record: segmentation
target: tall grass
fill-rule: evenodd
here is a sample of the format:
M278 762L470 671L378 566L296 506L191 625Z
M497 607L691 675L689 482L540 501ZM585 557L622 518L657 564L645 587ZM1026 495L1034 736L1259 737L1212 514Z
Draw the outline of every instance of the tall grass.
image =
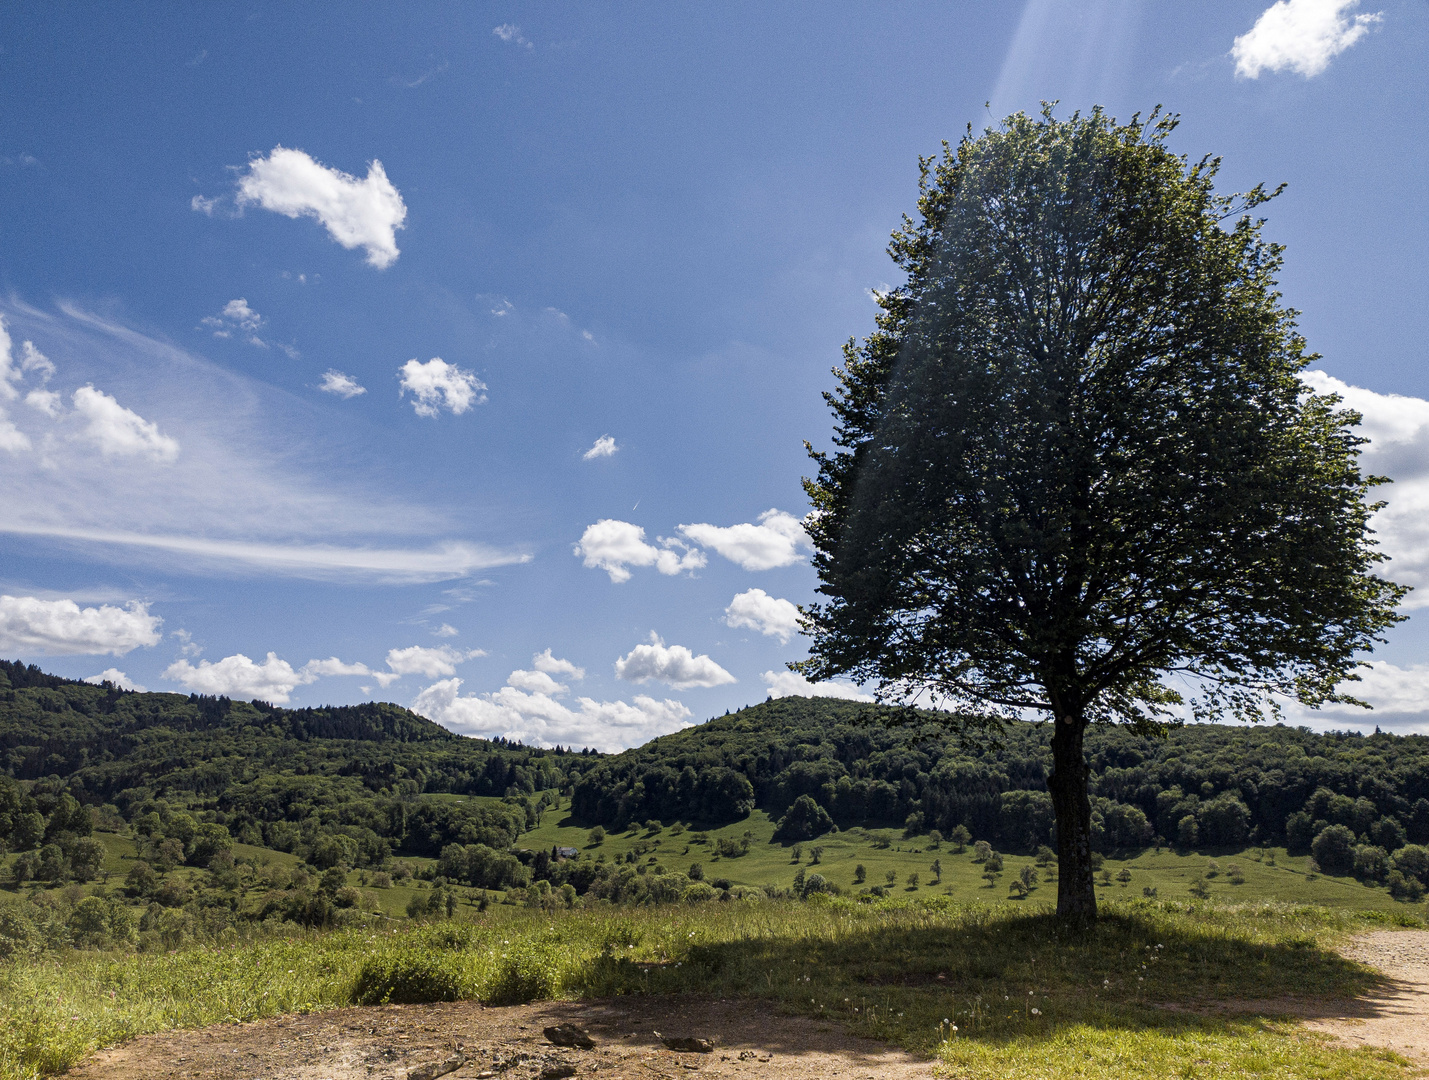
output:
M16 1080L63 1071L90 1050L146 1032L358 1004L468 999L508 1004L544 998L690 992L763 998L785 1011L834 1018L855 1031L941 1057L957 1076L1091 1076L1114 1069L1126 1076L1179 1075L1171 1058L1222 1062L1228 1076L1247 1062L1274 1062L1279 1076L1401 1076L1402 1064L1309 1044L1272 1019L1223 1020L1158 1007L1294 995L1347 996L1373 986L1376 976L1329 951L1325 946L1366 924L1352 914L1269 904L1231 909L1139 901L1109 906L1089 938L1068 937L1049 915L941 900L910 902L739 903L546 913L494 907L480 922L380 931L352 930L156 954L83 954L19 962L0 974L0 1080ZM1061 1064L1018 1071L1017 1061Z

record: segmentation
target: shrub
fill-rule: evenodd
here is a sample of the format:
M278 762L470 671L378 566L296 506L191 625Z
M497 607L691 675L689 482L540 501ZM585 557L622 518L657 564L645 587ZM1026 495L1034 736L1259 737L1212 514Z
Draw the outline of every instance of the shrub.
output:
M557 996L561 983L554 953L525 942L513 947L511 951L502 961L492 985L482 998L491 1005L516 1005Z
M682 891L680 900L685 903L700 903L718 899L719 892L711 885L702 881L693 881Z
M1194 896L1200 899L1206 899L1210 897L1211 893L1209 886L1203 878L1198 878L1189 886L1189 892Z
M1417 879L1422 885L1429 886L1429 848L1416 844L1403 846L1392 855L1392 866L1405 877Z
M1227 870L1227 876L1229 881L1233 884L1240 885L1245 882L1245 875L1242 867L1238 864L1230 864Z
M866 867L862 864L857 864L854 873L854 882L857 884L863 884L866 879Z
M701 882L704 878L704 870L701 863L696 862L690 865L686 875L694 882Z
M1416 903L1423 899L1426 890L1424 885L1415 877L1406 877L1399 869L1391 869L1388 874L1387 883L1390 894L1394 899L1410 903Z
M1345 825L1329 825L1322 829L1312 842L1311 852L1315 862L1323 873L1338 875L1349 874L1353 868L1354 858L1355 834Z
M459 1000L473 996L463 980L455 958L451 953L422 954L405 950L368 958L356 976L351 994L353 1002L360 1005L409 1004Z
M1389 862L1388 853L1382 848L1375 845L1361 844L1354 847L1353 868L1355 876L1366 882L1380 882L1385 879L1389 870Z
M809 795L805 794L798 797L781 820L775 835L775 839L807 840L831 831L834 827L833 821L827 810Z
M906 881L907 885L913 888L917 888L920 883L920 876L916 871L908 874Z
M991 851L988 855L984 862L985 870L996 872L1001 872L1003 869L1003 857L995 851Z

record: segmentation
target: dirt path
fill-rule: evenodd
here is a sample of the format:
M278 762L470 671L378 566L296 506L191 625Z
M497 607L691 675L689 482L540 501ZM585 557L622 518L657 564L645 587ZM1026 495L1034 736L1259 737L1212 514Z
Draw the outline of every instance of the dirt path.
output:
M1385 1047L1421 1061L1429 1061L1429 931L1378 931L1358 938L1342 952L1345 956L1380 970L1391 980L1385 990L1344 1006L1337 1016L1306 1019L1307 1028L1330 1034L1349 1044Z
M769 1080L931 1080L933 1065L878 1043L850 1037L834 1024L774 1014L765 1003L676 997L545 1003L493 1009L471 1002L341 1009L308 1016L287 1016L262 1021L151 1035L91 1056L66 1075L81 1080L431 1080L425 1066L466 1058L464 1064L448 1074L453 1080L557 1080L562 1077L610 1080L663 1080L699 1076ZM587 1030L596 1045L591 1051L553 1047L542 1034L545 1027L571 1022ZM673 1053L656 1039L654 1033L716 1039L712 1053Z

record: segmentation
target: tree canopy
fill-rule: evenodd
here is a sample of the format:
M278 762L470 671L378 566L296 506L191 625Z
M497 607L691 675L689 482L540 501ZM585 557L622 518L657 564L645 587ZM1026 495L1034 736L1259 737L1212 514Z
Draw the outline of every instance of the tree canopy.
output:
M1165 145L1176 120L1156 115L1120 125L1099 110L1058 121L1047 108L1039 120L1020 114L921 163L919 221L907 218L888 249L907 281L882 296L876 333L848 344L830 404L837 419L833 453L814 453L811 532L824 601L806 611L812 656L800 668L813 679L852 674L899 698L926 692L988 724L1029 709L1055 720L1054 771L1048 782L1056 807L1060 850L1059 911L1085 919L1095 916L1083 731L1092 721L1123 720L1150 731L1183 702L1197 714L1259 718L1287 697L1311 706L1348 699L1339 688L1390 623L1405 589L1381 577L1368 523L1376 478L1360 474L1355 414L1308 390L1298 375L1313 358L1275 287L1283 249L1265 240L1254 210L1274 195L1261 186L1237 196L1215 193L1216 158L1190 163Z

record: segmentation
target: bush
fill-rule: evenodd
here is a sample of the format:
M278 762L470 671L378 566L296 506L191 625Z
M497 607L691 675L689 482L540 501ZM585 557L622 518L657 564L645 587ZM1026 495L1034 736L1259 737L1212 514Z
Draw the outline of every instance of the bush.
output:
M1425 886L1415 877L1406 877L1399 869L1391 869L1388 874L1387 883L1390 894L1394 899L1410 903L1418 903L1425 895Z
M798 797L781 820L775 835L775 839L786 840L808 840L833 830L834 823L827 810L809 795L805 794Z
M449 953L426 955L405 950L399 953L383 955L368 959L359 971L352 990L352 1002L361 1005L408 1004L461 1000L472 996L453 955Z
M1353 870L1355 876L1366 882L1382 882L1386 877L1389 870L1389 862L1388 853L1382 848L1374 845L1362 844L1354 847Z
M1337 875L1347 875L1353 870L1354 862L1355 834L1345 825L1329 825L1321 830L1312 842L1311 852L1315 862L1323 873Z
M682 892L680 898L682 902L692 904L716 900L720 894L713 886L702 881L692 881Z
M696 882L704 881L704 870L701 863L695 862L688 868L687 875L691 881Z
M553 955L523 942L504 958L493 983L483 999L491 1005L515 1005L555 997L560 989L560 979Z
M862 864L857 864L854 873L854 880L855 884L863 884L866 879L866 867Z
M1429 888L1429 848L1415 844L1403 846L1392 855L1392 866L1405 877L1417 879L1422 884Z

